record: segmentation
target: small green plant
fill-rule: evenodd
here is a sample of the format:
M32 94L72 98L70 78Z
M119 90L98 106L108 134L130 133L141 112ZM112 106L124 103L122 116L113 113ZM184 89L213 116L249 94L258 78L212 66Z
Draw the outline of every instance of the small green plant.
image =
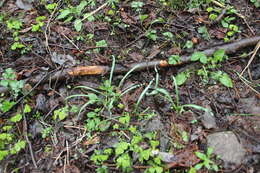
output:
M236 19L237 18L232 16L232 15L237 13L237 10L233 8L235 7L229 6L228 6L226 10L225 16L221 19L220 23L221 22L222 27L227 28L228 30L225 37L224 36L224 41L229 41L231 37L233 37L235 34L240 32L239 28L234 22ZM209 14L209 19L213 21L215 21L218 17L218 15L220 15L222 11L221 9L213 7L208 7L207 10Z
M202 52L197 52L193 53L191 57L191 61L199 61L203 64L207 64L208 60L206 55Z
M171 55L168 59L168 63L172 65L178 64L180 61L180 56L178 55Z
M225 55L225 51L222 49L218 49L220 50L215 51L213 55L211 57L207 57L203 52L197 52L193 53L191 57L191 61L199 61L203 64L202 68L197 71L197 74L202 77L205 83L208 83L209 78L214 79L212 80L218 81L225 86L228 87L232 88L233 86L232 80L231 79L228 74L219 70L215 71L216 68L219 67L219 63L223 62L228 57Z
M24 85L24 81L20 80L19 82L16 78L16 75L13 69L9 68L7 70L6 68L2 76L4 78L0 81L0 85L9 89L10 89L11 93L14 97L15 99L19 94L19 92L20 94Z
M189 49L193 47L193 42L189 40L187 41L186 42L184 46L184 48L188 48Z
M95 1L86 1L84 0L80 2L80 4L75 7L71 6L70 6L67 8L60 10L60 13L57 18L59 20L65 20L65 22L69 22L73 20L74 20L74 27L78 32L81 31L83 25L82 21L86 19L93 21L94 19L92 15L89 15L89 13L85 13L83 16L83 12L86 6L90 5L93 6L95 5ZM84 17L83 18L83 19L80 18Z
M131 7L137 11L138 12L140 12L142 8L144 5L144 3L140 1L134 1L131 3Z
M25 115L31 112L31 107L27 104L26 104L22 112L18 112L8 120L7 125L3 126L0 130L0 160L2 160L7 156L16 154L26 147L26 142L25 140L21 140L18 135L16 135L13 131L14 127L14 123L18 123L21 122L21 121Z
M176 82L177 86L179 86L185 83L188 78L189 78L190 74L190 73L188 70L186 71L181 72L176 75Z
M53 11L57 6L59 4L55 3L51 3L46 5L45 6L45 7L50 13L53 12Z
M211 78L218 81L225 86L231 88L233 87L233 84L231 79L227 73L220 71L216 71L218 72L211 72Z
M200 160L201 158L202 163L201 161L200 163L196 164L194 168L197 170L199 170L204 167L209 170L213 170L217 172L219 170L217 165L216 165L214 161L210 160L212 159L213 148L208 147L210 148L207 149L207 153L206 154L199 152L195 152L195 154Z
M151 166L144 171L147 173L162 173L163 169L161 161L159 157L153 155L152 152L154 150L159 146L159 141L155 140L156 136L154 133L149 133L142 135L141 134L136 128L136 127L131 126L128 130L132 133L131 141L127 141L123 140L119 142L112 148L108 148L103 151L97 150L95 152L91 157L91 160L96 164L101 166L102 165L108 160L113 158L118 168L119 168L124 172L130 172L134 169L132 168L133 162L133 158L132 153L135 153L138 157L138 161L142 164L147 164ZM150 141L146 144L150 146L148 148L144 148L140 146L140 143L144 143L146 141ZM98 167L100 168L98 169L103 169L107 170L107 168Z
M20 42L19 31L20 30L21 30L23 25L22 21L21 21L17 19L10 19L6 21L7 27L13 34L14 43L11 46L11 50L17 50L17 49L21 50L22 55L23 54L29 51L30 49L30 47L26 47L23 43Z
M69 114L69 110L68 106L64 106L66 107L63 107L54 111L53 119L56 120L57 120L57 119L61 121L65 119L68 115Z
M42 133L42 138L46 138L47 137L53 132L53 128L51 127L47 127L43 129L41 133Z
M20 30L21 29L23 25L22 21L15 19L9 19L11 20L7 20L7 28L10 30Z
M198 33L200 33L205 40L210 40L210 36L206 27L207 26L202 26L198 28Z
M0 111L4 113L9 111L16 103L17 102L6 100L2 101L2 99L0 99Z
M157 31L155 30L151 30L146 33L146 37L154 41L156 41L158 37L157 35Z
M44 16L40 16L35 19L36 20L36 24L33 24L32 27L32 32L34 32L41 31L41 27L45 26L44 25L44 22L43 21L47 18Z

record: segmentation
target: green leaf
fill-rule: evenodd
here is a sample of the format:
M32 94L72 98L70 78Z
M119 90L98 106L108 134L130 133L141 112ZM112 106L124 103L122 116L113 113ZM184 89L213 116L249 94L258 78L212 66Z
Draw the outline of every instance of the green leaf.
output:
M184 46L185 47L189 49L193 47L193 42L189 40L187 41L186 42Z
M45 5L46 9L50 11L50 12L56 8L57 4L58 3L50 3L52 4Z
M158 173L163 173L163 168L158 166L155 167L155 172Z
M76 19L74 22L74 28L75 28L77 32L81 31L82 27L82 23L81 19Z
M218 16L215 14L213 13L209 15L209 19L212 20L216 20Z
M182 73L178 73L175 79L176 79L176 84L179 86L185 83L187 79L187 75L186 72L180 72Z
M180 56L178 55L171 55L168 59L168 63L170 64L174 64L172 65L179 63L180 61Z
M13 137L13 135L9 133L1 133L0 136L0 140L4 141L8 141L8 142L12 141Z
M78 16L87 5L89 3L86 1L81 1L80 3L76 8L76 9Z
M203 163L198 163L200 164L196 164L194 168L197 170L199 170L203 167Z
M207 156L210 157L210 156L213 152L213 148L209 147L207 150Z
M99 40L101 41L97 41L96 44L97 47L107 47L108 46L106 41L104 40Z
M148 150L144 150L139 153L139 160L142 164L145 159L146 162L149 158L151 153L151 149L146 149Z
M221 20L221 23L224 28L228 28L229 24L223 20Z
M117 158L116 163L117 161L117 166L122 168L124 172L130 172L132 163L131 158L126 152L125 154L124 154L121 156Z
M195 155L202 160L207 160L207 156L204 154L200 152L195 152Z
M128 115L124 116L123 116L119 118L119 122L123 124L128 125L130 121L130 116Z
M22 117L23 118L22 114L19 113L14 116L10 118L10 121L15 123L21 121Z
M0 150L0 161L4 159L9 153L9 151L7 150Z
M149 17L147 14L143 14L145 15L139 15L139 17L141 21L142 22Z
M219 169L217 165L213 164L212 167L214 171L218 172Z
M130 144L126 142L121 142L117 144L115 151L116 156L120 155L120 154L124 153L125 150L127 150Z
M191 57L191 61L196 61L200 60L200 62L204 63L201 61L205 61L205 59L207 59L206 55L202 52L196 52L194 53L193 53Z
M16 102L10 101L4 100L6 101L3 101L0 105L0 110L5 113L6 112L8 112L13 106L14 104L15 106Z
M11 154L15 154L19 152L21 150L25 148L26 144L26 143L23 139L22 141L18 141L11 150L10 152Z
M160 142L156 140L151 140L150 142L152 149L155 149L158 145L159 147Z
M173 38L173 34L170 32L163 32L165 33L161 34L169 39Z
M26 113L30 113L31 112L31 108L27 103L24 108L24 111L23 111L26 115Z
M220 83L221 83L225 86L231 88L233 88L233 84L231 79L228 74L224 73L223 73L221 77L219 79Z
M216 51L215 51L213 55L215 61L217 62L221 62L224 58L225 54L225 50L224 49L220 49Z
M196 173L197 172L195 168L193 168L193 167L189 169L188 173Z
M64 9L66 10L62 10L60 14L59 14L57 18L58 20L66 18L70 13L71 15L71 10L69 9Z
M87 19L87 20L91 22L95 20L95 18L91 13L87 13L85 14L84 15L83 20Z
M60 120L64 120L68 115L69 109L68 111L68 106L65 106L65 107L58 109L54 111L53 119L56 120L58 117L59 119Z
M200 59L200 61L202 64L206 64L207 62L207 57L206 56L202 56Z
M32 25L32 30L31 28L32 32L34 32L41 30L40 29L40 25Z
M9 82L7 81L9 80L1 80L0 83L0 85L4 87L8 87Z
M137 144L143 140L142 136L138 135L139 136L133 136L132 140L131 141L131 145L133 145Z

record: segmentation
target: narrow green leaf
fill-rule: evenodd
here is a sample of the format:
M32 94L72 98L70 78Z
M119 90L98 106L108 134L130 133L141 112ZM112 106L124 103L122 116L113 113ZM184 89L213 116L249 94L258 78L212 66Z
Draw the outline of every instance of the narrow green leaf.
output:
M74 28L75 28L77 32L81 31L82 27L82 23L81 19L76 19L74 22Z
M176 82L178 86L179 86L185 83L187 79L187 76L185 72L180 72L182 73L178 73L176 77Z
M64 9L66 10L62 10L60 14L59 14L57 18L58 20L66 18L70 13L71 15L71 10L69 9Z
M231 79L228 74L224 73L223 74L219 79L220 82L225 86L231 88L233 87L233 84Z

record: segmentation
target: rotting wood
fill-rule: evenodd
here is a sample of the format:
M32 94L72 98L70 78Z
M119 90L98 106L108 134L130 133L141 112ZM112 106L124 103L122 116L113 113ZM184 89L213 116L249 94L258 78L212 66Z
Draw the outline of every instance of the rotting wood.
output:
M41 79L41 83L44 83L50 81L62 80L67 79L78 76L91 75L104 75L110 72L110 67L108 66L77 66L79 67L75 67L62 70L51 73L43 80L42 80L42 77L47 74L36 75L38 76L33 76L29 79L25 80L31 84L35 84L39 82ZM135 67L135 71L139 71L155 67L153 66L164 67L176 66L184 64L191 63L190 58L190 56L184 55L185 56L181 56L180 61L178 64L170 65L167 60L157 60L145 62L138 63L134 63L126 66L118 65L115 66L114 73L118 74L119 73L125 73ZM242 40L231 43L218 46L202 51L205 55L209 56L213 54L216 50L220 49L224 49L226 54L232 54L243 48L250 46L255 45L260 41L260 36L256 36L256 37L247 38ZM0 87L0 93L6 92L7 90L6 88Z

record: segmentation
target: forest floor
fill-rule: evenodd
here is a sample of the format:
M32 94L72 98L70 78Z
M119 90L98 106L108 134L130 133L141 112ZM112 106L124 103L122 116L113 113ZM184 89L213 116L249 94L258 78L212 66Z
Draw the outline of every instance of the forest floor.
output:
M0 6L0 173L22 172L27 173L73 173L86 172L109 173L113 172L156 173L179 172L199 173L210 172L231 172L260 173L260 8L260 0L149 0L145 1L93 0L1 0Z

